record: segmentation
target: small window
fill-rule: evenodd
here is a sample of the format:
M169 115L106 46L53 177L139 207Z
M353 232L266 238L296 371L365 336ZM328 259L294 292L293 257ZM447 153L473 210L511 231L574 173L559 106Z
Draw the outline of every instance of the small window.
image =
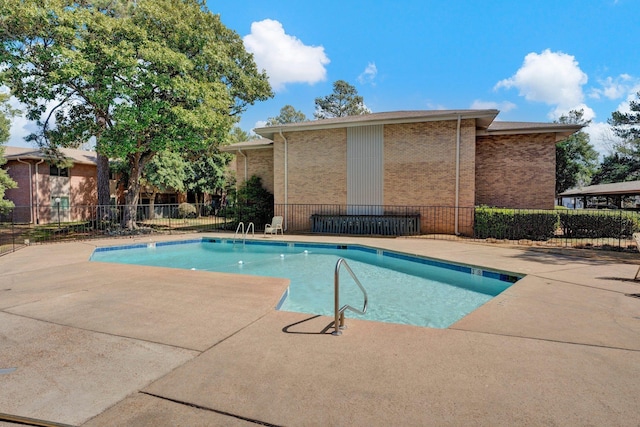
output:
M69 197L67 196L52 196L51 199L51 206L55 207L59 207L62 210L69 209L70 203Z
M67 168L59 168L58 166L54 165L50 165L50 175L52 176L65 177L69 177L69 169Z

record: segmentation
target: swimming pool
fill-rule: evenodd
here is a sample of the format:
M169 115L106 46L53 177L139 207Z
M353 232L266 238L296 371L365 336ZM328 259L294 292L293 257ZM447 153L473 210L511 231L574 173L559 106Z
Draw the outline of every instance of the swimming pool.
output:
M349 311L348 317L358 317L370 320L442 328L447 327L499 294L520 278L514 274L497 272L359 245L347 245L257 241L249 240L244 244L225 239L202 238L190 240L97 248L91 256L92 261L167 267L288 278L292 283L277 307L281 310L333 316L334 269L338 258L344 258L369 293L369 309L363 317ZM341 276L340 303L362 307L362 294L345 271Z

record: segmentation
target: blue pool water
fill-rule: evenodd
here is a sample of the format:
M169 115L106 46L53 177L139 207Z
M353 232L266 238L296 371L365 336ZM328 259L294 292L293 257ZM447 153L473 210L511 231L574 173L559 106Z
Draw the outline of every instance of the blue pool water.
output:
M91 257L92 261L168 267L287 278L291 281L288 293L278 306L280 310L333 316L334 269L338 258L344 258L369 294L369 309L363 317L348 311L347 316L385 322L442 328L446 328L506 289L519 278L515 276L357 245L336 245L249 241L235 244L230 240L206 238L186 241L97 248ZM344 268L340 277L340 303L362 308L363 295Z

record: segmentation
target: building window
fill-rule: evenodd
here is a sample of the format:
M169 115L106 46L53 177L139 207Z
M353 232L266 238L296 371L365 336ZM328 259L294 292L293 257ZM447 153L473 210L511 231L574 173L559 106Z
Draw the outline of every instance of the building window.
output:
M62 210L68 210L70 206L70 201L68 196L52 196L51 199L51 206L55 207L55 208L59 207Z
M51 221L55 222L58 221L69 221L70 205L70 201L68 196L51 196Z
M62 168L52 164L51 166L50 164L50 175L52 176L65 177L69 177L69 168Z

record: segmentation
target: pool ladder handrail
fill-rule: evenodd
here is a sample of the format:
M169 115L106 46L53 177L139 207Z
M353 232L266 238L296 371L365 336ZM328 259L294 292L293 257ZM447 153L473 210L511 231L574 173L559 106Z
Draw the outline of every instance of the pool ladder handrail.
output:
M248 234L249 230L251 230L252 234L252 238L255 238L254 224L253 222L249 222L247 226L246 231L245 230L244 222L240 222L238 225L234 235L233 243L235 244L238 233L241 229L242 232L243 244L245 243L247 234Z
M344 313L347 309L362 315L365 315L368 305L368 296L366 290L354 273L344 258L339 258L336 264L334 275L334 330L331 335L339 336L343 333L339 330L347 328L344 323ZM364 297L363 309L361 310L346 304L340 308L339 295L339 275L341 266L344 266L363 293Z

